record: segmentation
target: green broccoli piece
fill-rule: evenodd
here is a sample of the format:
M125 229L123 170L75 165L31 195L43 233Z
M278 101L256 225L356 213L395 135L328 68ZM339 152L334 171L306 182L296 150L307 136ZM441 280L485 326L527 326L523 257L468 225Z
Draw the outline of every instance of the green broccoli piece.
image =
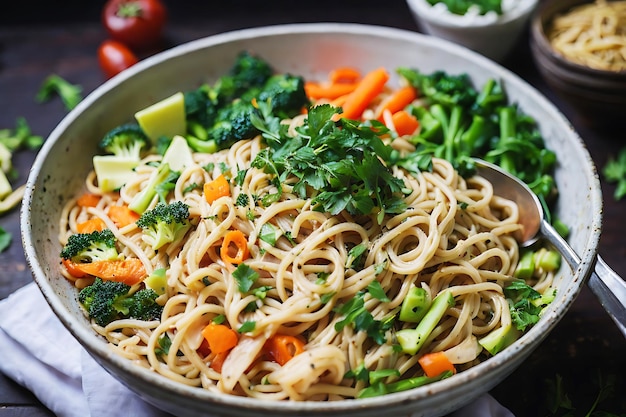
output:
M204 84L195 90L184 92L185 113L188 122L196 122L205 127L211 126L215 120L219 106L217 98L217 90L213 88L208 84Z
M219 110L215 123L208 132L210 140L214 141L219 149L224 149L230 146L237 141L254 137L259 131L252 123L252 117L257 111L249 101L237 100L230 105Z
M144 232L143 239L156 250L168 243L174 242L185 234L190 227L189 216L189 207L181 201L177 201L170 204L161 202L156 205L154 209L144 212L136 223Z
M430 74L424 74L417 70L404 67L401 67L396 70L400 76L404 78L430 103L439 103L445 105L459 105L465 107L469 107L475 103L479 93L474 89L469 75L464 73L457 75L449 74L442 70L436 71Z
M301 109L309 104L309 101L304 88L304 79L300 76L296 76L288 74L277 74L269 78L258 96L258 100L263 102L270 101L274 113L282 118L292 117L300 113Z
M62 249L61 256L64 259L70 260L75 263L87 263L97 261L120 259L120 255L116 247L117 239L109 228L101 231L96 231L89 233L79 233L70 235L66 244Z
M221 76L213 86L214 91L212 93L220 107L239 97L245 92L252 88L263 86L273 73L272 67L264 60L246 51L242 51L236 58L227 75Z
M105 326L115 320L126 318L132 318L146 321L157 320L161 317L162 307L156 301L158 294L151 289L142 289L130 294L131 287L121 282L107 281L96 278L93 284L82 289L78 295L78 300L85 309L90 317L100 326Z
M107 133L102 139L99 144L100 148L107 152L123 158L130 158L139 160L141 156L141 151L149 146L149 139L145 133L138 124L133 123L129 123L114 128Z

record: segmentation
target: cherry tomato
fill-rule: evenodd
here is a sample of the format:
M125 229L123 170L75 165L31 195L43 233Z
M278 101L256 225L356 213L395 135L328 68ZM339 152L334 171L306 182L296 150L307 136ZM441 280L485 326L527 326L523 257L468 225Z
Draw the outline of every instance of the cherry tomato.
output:
M122 42L134 50L138 51L153 47L157 45L161 39L162 35L162 31L166 21L167 16L167 12L165 7L161 0L107 0L103 9L102 18L103 24L112 39Z
M113 40L105 40L100 46L98 50L98 58L101 69L107 78L110 78L122 71L137 63L139 58L123 43Z

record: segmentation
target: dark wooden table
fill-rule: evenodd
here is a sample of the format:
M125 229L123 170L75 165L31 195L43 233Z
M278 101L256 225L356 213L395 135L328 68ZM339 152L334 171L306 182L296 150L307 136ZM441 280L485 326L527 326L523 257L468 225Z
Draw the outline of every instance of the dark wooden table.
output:
M46 137L67 112L58 98L44 104L34 101L43 79L54 72L74 84L81 85L86 95L104 81L98 66L96 52L99 43L107 37L98 17L104 1L67 0L43 5L27 2L13 2L14 12L0 12L0 128L14 128L17 117L25 117L34 133ZM598 408L618 414L626 411L624 372L626 368L626 342L590 291L585 287L568 313L525 364L490 393L518 416L552 415L546 409L546 400L551 397L547 382L560 377L578 415L584 415L596 397L598 389L594 382L598 374L605 378L611 376L617 377L616 394L601 402ZM419 32L403 0L319 1L295 3L281 0L268 2L238 0L223 2L204 1L203 5L171 1L167 2L170 16L166 32L166 47L225 31L249 27L286 23L323 21L363 23L390 26ZM517 50L503 63L542 92L568 117L585 142L596 165L600 168L626 144L626 138L621 129L612 132L590 127L583 117L554 95L541 79L531 59L526 36L520 40ZM599 253L621 276L626 276L626 201L618 202L613 199L614 186L602 181L604 200L604 224ZM19 231L19 210L0 217L0 225L13 234L13 242L8 250L0 254L0 300L32 280L24 258ZM32 394L0 373L0 417L52 415ZM35 152L21 151L15 155L14 162L22 183L26 180Z

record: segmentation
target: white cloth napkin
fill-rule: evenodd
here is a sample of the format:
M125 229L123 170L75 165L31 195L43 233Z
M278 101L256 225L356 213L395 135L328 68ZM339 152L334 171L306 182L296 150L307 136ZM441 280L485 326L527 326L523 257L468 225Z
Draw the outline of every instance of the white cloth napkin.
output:
M35 394L41 402L59 417L91 417L120 416L165 417L170 415L145 402L101 367L79 344L53 313L36 285L31 282L0 302L0 371ZM448 417L513 417L513 414L488 394L484 394L472 403L453 413Z

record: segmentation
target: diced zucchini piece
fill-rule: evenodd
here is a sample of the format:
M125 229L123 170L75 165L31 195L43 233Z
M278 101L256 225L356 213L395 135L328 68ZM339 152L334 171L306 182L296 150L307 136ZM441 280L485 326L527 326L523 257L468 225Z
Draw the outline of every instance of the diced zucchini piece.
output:
M485 348L491 355L495 355L507 347L520 337L521 332L510 324L509 325L503 326L493 331L486 336L479 340L479 344Z
M184 95L181 91L173 95L137 112L135 117L140 126L149 138L155 143L159 137L164 136L171 138L177 135L184 135L186 132L186 117L184 99Z
M168 163L171 170L180 172L187 167L193 165L193 158L192 151L188 144L186 139L180 135L176 135L173 139L163 156L162 163Z
M138 165L139 161L135 158L129 157L124 158L113 155L97 155L93 157L93 165L97 178L99 187L106 192L117 190L127 182L129 178L133 173L134 168Z
M415 329L404 329L396 332L396 337L399 343L402 348L403 352L414 355L418 352L441 319L445 313L448 307L454 306L454 298L449 290L444 290L435 297L427 313L419 323Z
M144 281L146 287L151 289L155 291L159 296L165 293L167 286L166 268L158 268L153 271Z
M404 322L409 322L416 323L420 322L429 309L431 303L430 294L424 288L412 286L410 289L402 304L399 319Z

